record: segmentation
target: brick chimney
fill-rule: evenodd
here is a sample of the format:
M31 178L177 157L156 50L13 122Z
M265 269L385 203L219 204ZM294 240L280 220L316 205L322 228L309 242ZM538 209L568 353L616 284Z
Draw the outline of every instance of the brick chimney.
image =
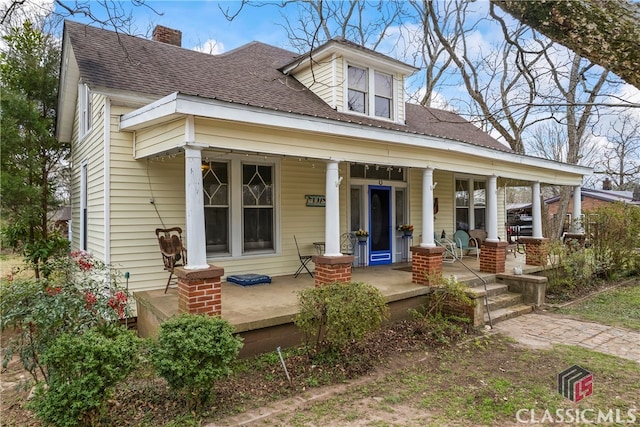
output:
M159 25L154 28L152 35L152 40L181 47L182 32L178 30L173 29Z
M608 178L607 178L603 181L602 188L604 190L610 190L612 189L611 180Z

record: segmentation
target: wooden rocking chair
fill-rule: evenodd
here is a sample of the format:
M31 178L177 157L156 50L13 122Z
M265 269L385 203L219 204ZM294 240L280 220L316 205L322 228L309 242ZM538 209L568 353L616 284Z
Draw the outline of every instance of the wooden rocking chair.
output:
M174 268L178 266L184 266L187 262L187 256L186 249L182 243L182 229L179 227L172 227L174 228L165 229L157 228L155 232L157 236L164 265L164 270L169 271L169 277L165 289L166 294L173 276Z

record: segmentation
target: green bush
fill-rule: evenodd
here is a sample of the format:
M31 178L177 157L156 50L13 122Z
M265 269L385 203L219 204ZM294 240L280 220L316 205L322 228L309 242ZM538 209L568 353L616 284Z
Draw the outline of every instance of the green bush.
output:
M38 417L47 424L58 426L90 426L97 425L111 391L117 384L125 379L138 364L138 351L140 340L136 337L134 332L128 331L123 327L114 325L106 325L99 328L90 330L80 335L66 333L57 337L49 347L42 358L49 371L48 387L44 387L42 383L38 385L34 399L31 404Z
M315 337L315 347L317 351L339 351L347 345L362 339L365 334L378 328L384 320L388 318L388 308L384 298L378 289L368 284L355 282L344 284L338 282L315 288L301 290L298 295L300 311L293 321L308 337Z
M173 318L161 324L157 341L152 344L150 349L152 362L159 375L166 379L171 389L180 394L186 399L189 407L198 410L202 404L209 402L214 381L230 373L230 364L235 360L242 345L242 340L233 335L233 328L226 320L216 317L188 314L184 314Z
M16 279L0 283L0 329L11 331L9 342L4 343L3 367L7 365L13 354L18 354L25 369L30 373L36 382L41 380L48 381L48 367L42 360L42 356L57 337L64 333L79 334L100 324L114 323L128 315L128 296L125 290L119 286L120 275L113 269L84 252L72 252L71 254L49 260L49 273L47 279Z
M448 344L461 338L471 326L471 319L465 314L473 308L473 301L467 293L469 287L459 282L454 276L444 277L441 273L429 276L430 290L425 305L419 310L409 310L414 320L415 332L425 337L427 342L433 345Z
M637 268L639 254L637 250L640 246L640 209L636 206L623 203L613 203L587 213L588 223L588 237L594 257L597 274L607 279L628 274Z

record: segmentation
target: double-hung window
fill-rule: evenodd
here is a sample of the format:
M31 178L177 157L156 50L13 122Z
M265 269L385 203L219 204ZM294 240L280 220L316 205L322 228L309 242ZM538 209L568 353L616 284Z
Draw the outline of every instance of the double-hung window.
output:
M457 178L455 182L456 222L456 230L461 229L467 231L474 229L485 229L486 225L486 182L482 180L464 179Z
M392 119L394 110L393 107L394 102L393 91L393 76L372 69L349 65L347 68L347 107L349 111L382 118ZM369 105L373 106L372 110Z
M220 256L238 256L275 251L275 211L274 196L275 164L248 163L236 158L228 161L205 161L202 165L203 193L204 201L206 245L208 254Z

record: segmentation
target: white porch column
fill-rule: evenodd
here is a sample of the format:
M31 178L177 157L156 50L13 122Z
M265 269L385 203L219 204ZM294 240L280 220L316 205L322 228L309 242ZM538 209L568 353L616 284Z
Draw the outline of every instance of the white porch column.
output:
M488 177L486 195L487 221L487 236L486 241L491 242L499 242L498 233L498 213L497 180L497 176L493 175Z
M534 182L532 186L532 238L543 238L542 231L542 219L540 193L540 182Z
M433 181L433 168L426 168L423 173L422 217L423 231L420 246L423 247L435 247L434 236L434 220L433 199L434 201L433 192L434 188Z
M571 231L577 233L583 232L583 228L581 222L581 186L575 186L573 194L573 220L571 226Z
M186 219L186 230L187 264L184 268L192 270L209 268L206 259L206 245L205 232L204 209L203 187L202 176L202 157L200 148L185 146L185 197Z
M325 208L325 256L341 256L340 247L339 208L339 188L341 181L339 175L338 162L334 161L327 162L326 175L326 193L325 197L326 201Z

